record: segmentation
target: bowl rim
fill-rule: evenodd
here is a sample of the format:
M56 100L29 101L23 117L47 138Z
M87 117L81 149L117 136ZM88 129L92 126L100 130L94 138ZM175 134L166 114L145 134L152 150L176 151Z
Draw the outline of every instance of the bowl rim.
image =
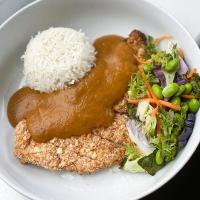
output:
M189 160L190 159L197 148L200 142L200 136L198 141L193 145L193 149L190 149L190 151L187 155L177 167L173 170L168 173L163 179L152 186L145 191L142 192L142 193L128 199L128 200L139 199L144 197L152 193L157 190L173 178L184 166ZM187 29L177 20L175 16L170 13L159 4L154 3L149 1L150 0L140 0L146 4L148 4L152 7L159 10L169 18L179 25L179 26L182 30L191 40L193 44L198 50L200 56L200 51L198 46L194 39ZM14 190L23 196L34 200L41 200L41 198L36 196L30 192L27 191L17 186L11 182L0 172L0 179ZM18 15L27 9L38 3L44 1L42 0L36 0L26 5L17 11L8 18L1 24L0 25L0 31L13 19Z

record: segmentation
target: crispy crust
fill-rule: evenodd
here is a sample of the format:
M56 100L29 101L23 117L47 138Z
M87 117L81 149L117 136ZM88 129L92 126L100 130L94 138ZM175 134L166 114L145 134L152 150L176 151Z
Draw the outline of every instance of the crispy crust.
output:
M123 144L126 143L130 143L130 140L128 136L127 130L125 125L128 119L125 115L117 114L115 119L112 125L105 129L101 128L97 129L92 133L78 137L73 137L66 139L61 139L55 138L46 143L37 143L31 139L31 137L27 129L25 120L21 121L16 127L15 132L15 147L14 151L15 155L19 158L22 163L28 163L40 166L46 168L50 170L61 170L74 171L79 174L88 173L92 173L97 171L101 169L108 168L116 164L119 164L124 158L124 152L125 150Z

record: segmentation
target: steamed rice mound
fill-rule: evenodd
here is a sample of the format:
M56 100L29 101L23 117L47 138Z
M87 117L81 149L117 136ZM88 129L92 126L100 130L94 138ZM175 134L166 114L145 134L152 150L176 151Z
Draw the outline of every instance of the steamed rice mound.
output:
M39 33L33 38L30 41L22 58L24 61L24 68L23 72L26 80L26 85L33 89L38 90L41 92L50 92L62 89L69 85L73 84L82 78L90 71L94 64L95 58L95 49L89 41L85 34L69 28L51 28Z

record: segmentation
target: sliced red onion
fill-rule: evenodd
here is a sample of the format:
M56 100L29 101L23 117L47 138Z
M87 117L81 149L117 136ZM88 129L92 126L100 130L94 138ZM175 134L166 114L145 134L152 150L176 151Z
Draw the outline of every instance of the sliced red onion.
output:
M166 85L166 81L163 71L162 72L161 67L157 67L154 69L154 73L156 76L160 81L162 87L165 87Z
M127 123L127 127L130 138L132 141L132 142L136 144L138 148L141 152L143 155L147 155L151 154L154 150L155 149L153 145L150 144L145 135L146 134L143 134L141 129L137 128L136 127L135 121L133 120L129 120Z
M176 82L180 85L185 84L186 81L183 79L179 80Z
M180 60L180 67L178 73L178 74L182 75L187 73L188 70L189 72L189 68L185 62L181 57Z

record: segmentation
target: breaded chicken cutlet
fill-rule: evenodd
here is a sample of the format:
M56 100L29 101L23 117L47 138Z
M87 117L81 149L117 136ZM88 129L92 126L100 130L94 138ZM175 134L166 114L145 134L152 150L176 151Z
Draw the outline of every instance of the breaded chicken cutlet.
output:
M25 120L21 121L17 126L15 130L15 155L19 158L22 163L29 163L43 167L52 170L61 170L65 169L68 171L74 171L80 174L87 173L91 173L101 169L108 168L116 164L119 164L124 158L124 143L130 143L126 127L127 115L117 114L114 121L110 127L106 128L99 128L94 130L93 133L77 137L73 137L66 139L61 139L55 138L46 143L38 143L31 139L31 136L27 129Z

